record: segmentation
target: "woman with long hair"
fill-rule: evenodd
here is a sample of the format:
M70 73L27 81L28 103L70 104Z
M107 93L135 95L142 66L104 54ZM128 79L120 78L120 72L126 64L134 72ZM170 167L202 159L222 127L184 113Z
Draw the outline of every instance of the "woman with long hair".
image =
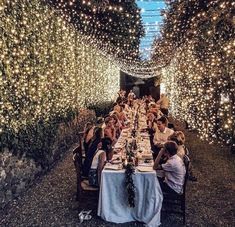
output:
M101 143L102 143L101 148L97 150L93 158L91 167L88 178L89 180L89 184L92 186L98 186L100 185L101 173L106 161L111 160L112 158L112 142L110 138L102 138Z
M101 142L102 137L103 135L103 131L101 127L96 127L94 130L94 134L91 141L88 149L87 154L84 161L83 170L83 176L85 176L87 177L91 166L94 155L98 147Z

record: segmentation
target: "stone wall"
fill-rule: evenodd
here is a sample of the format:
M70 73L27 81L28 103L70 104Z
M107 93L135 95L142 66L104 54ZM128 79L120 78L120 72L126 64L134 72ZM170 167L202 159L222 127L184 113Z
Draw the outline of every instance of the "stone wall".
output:
M2 208L10 201L20 195L21 191L22 192L31 185L34 181L34 179L42 173L42 169L41 166L37 166L34 160L32 160L25 158L18 159L18 157L12 156L12 153L7 149L5 149L4 153L0 153L0 207Z
M24 156L20 158L16 156L14 156L10 150L5 148L3 152L0 155L0 209L4 208L5 205L13 199L17 197L34 183L36 178L48 172L48 170L52 168L57 161L62 158L64 154L69 148L73 144L78 141L78 132L83 130L84 126L87 121L94 122L95 118L95 111L85 110L80 112L78 119L75 119L71 122L66 124L62 123L59 128L56 141L53 146L53 149L50 154L50 157L46 157L50 160L48 168L43 168L37 164L36 160L30 159Z

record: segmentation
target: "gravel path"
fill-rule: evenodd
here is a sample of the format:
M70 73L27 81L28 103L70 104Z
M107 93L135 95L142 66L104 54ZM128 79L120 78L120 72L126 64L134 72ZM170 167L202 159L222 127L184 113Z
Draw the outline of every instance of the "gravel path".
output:
M18 199L9 204L4 210L0 211L0 227L41 226L58 226L105 226L109 227L116 226L143 226L143 224L135 222L131 223L119 224L120 225L105 222L96 216L98 199L96 195L91 195L87 194L80 203L75 201L76 184L74 167L72 160L72 149L67 152L63 160L58 163L49 173L37 181L37 183ZM230 153L227 148L222 148L217 145L210 145L206 142L199 140L194 132L185 132L192 162L194 167L195 174L198 178L198 182L189 182L187 186L187 215L186 221L188 226L224 226L235 226L235 156ZM163 213L162 216L162 225L167 227L182 226L182 221L181 216ZM78 213L84 209L92 209L92 220L79 224ZM181 126L176 124L178 130Z

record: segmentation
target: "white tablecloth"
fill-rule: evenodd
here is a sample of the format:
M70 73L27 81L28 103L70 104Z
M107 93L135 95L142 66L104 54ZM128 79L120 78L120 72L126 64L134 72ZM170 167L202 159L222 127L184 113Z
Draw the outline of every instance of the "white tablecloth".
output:
M104 169L102 173L100 191L98 209L98 216L107 221L115 223L122 223L134 221L138 221L146 223L148 227L155 227L160 225L160 214L162 203L163 198L161 189L155 171L149 172L137 172L133 176L134 183L136 187L135 200L135 207L133 208L129 207L128 202L128 196L125 185L125 174L124 170L119 171L109 170Z

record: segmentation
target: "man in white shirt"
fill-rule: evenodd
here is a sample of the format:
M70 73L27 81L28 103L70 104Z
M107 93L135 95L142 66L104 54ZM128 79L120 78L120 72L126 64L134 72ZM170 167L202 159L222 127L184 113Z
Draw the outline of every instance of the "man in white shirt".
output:
M182 194L183 192L183 186L185 178L186 171L184 163L182 159L177 155L177 151L178 147L176 143L172 141L171 141L164 143L164 146L159 153L156 159L154 164L153 169L157 170L160 169L164 170L165 176L165 178L163 182L160 178L159 182L163 192L174 193ZM167 156L168 159L166 163L161 165L159 164L161 159L163 155Z
M162 148L163 148L164 143L168 141L168 137L172 135L175 132L167 127L166 127L168 122L167 118L163 116L161 118L157 119L157 129L159 130L156 130L153 140L154 146L155 144L153 151L153 155L154 161L157 156L157 155L161 149Z

